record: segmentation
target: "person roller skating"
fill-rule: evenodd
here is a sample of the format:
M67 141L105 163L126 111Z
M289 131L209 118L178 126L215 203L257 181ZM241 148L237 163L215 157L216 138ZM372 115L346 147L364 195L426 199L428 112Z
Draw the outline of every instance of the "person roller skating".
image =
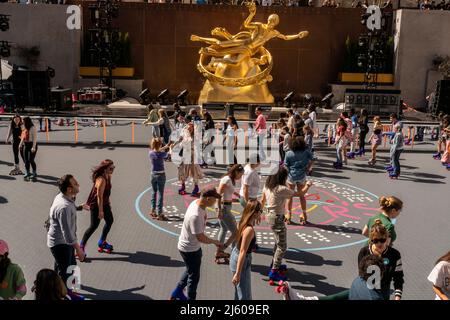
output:
M233 195L240 195L234 191L236 184L242 177L244 173L244 168L241 164L236 164L229 169L227 174L220 180L218 192L222 197L217 209L220 228L218 237L220 243L224 244L224 248L226 248L234 242L237 232L237 227L236 220L232 212ZM215 262L219 264L228 263L230 255L219 248L216 250ZM228 231L232 234L226 242L225 241Z
M19 150L20 150L25 163L26 175L25 173L24 180L27 181L37 181L37 171L35 160L36 155L38 150L37 139L37 132L35 127L30 117L26 117L23 119L23 123L21 135L21 140L19 144ZM30 170L30 165L33 170L31 174Z
M382 141L382 129L383 127L381 123L380 118L379 116L375 116L373 120L374 120L374 123L373 132L370 138L369 139L371 142L372 148L371 146L372 152L372 156L368 163L368 164L372 166L376 164L376 155L378 146L380 146Z
M336 156L337 160L333 163L333 167L336 169L342 169L343 165L345 149L347 139L346 135L347 129L347 123L342 119L338 119L337 126L336 140L334 144L335 144L336 148Z
M203 178L203 174L200 165L195 162L196 160L194 154L195 150L194 145L194 130L197 128L201 129L201 126L194 126L194 122L190 121L183 130L182 136L180 138L172 147L178 144L182 143L183 153L182 161L178 168L178 178L182 187L178 191L179 195L183 195L187 194L186 189L185 183L188 178L192 177L194 184L194 188L190 195L193 197L200 197L199 180Z
M12 176L19 175L23 175L23 173L20 169L19 164L19 147L21 139L22 127L22 119L17 113L11 120L10 126L9 126L6 140L6 144L8 144L12 136L12 146L14 157L14 169L8 174Z
M100 239L98 242L98 252L102 253L106 253L111 254L113 250L113 246L105 241L105 240ZM84 246L83 249L84 251Z
M89 227L84 234L80 246L84 252L84 250L89 239L99 226L101 220L104 220L105 222L100 239L98 242L98 252L102 252L111 253L113 250L113 246L107 243L106 240L114 220L112 211L110 198L112 187L111 181L115 166L112 160L107 159L103 161L93 170L92 175L93 186L86 202L86 206L90 208L91 222Z
M303 197L307 192L312 184L309 180L305 185L303 189L291 190L286 184L288 177L288 171L285 167L281 167L278 172L268 177L263 190L261 202L262 206L266 205L267 209L266 220L274 234L276 241L274 246L272 263L269 274L269 284L273 285L276 282L288 280L285 274L283 276L282 260L287 248L287 232L285 222L285 207L287 200L292 199L292 197Z

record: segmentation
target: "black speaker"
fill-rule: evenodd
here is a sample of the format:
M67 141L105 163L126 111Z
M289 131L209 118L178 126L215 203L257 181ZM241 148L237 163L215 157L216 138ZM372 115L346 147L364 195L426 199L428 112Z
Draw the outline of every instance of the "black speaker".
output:
M438 82L437 80L436 94L433 108L432 113L436 115L441 112L443 112L447 114L450 114L450 80L439 80Z
M49 108L50 96L50 79L47 71L13 70L12 78L13 88L17 106L21 107L30 106L36 106L45 108Z
M345 111L355 108L357 112L362 108L366 109L370 115L381 115L393 113L399 113L400 102L400 96L401 92L398 90L385 90L363 89L349 89L351 88L345 90Z

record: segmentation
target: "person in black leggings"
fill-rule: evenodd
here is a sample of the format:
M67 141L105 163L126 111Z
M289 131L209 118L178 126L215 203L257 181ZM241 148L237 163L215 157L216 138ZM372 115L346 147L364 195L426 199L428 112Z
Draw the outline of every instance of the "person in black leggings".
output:
M357 154L357 155L361 156L365 154L365 142L366 136L369 130L368 123L369 119L368 117L368 113L366 109L361 109L361 115L359 119L359 126L360 130L359 137L359 150Z
M94 185L90 193L86 204L90 207L91 217L91 222L90 226L85 232L80 245L81 249L85 252L85 247L89 239L99 226L101 220L105 219L105 225L103 229L102 234L98 242L98 252L104 252L111 253L114 247L105 241L114 221L111 208L110 197L112 185L111 184L111 177L115 167L112 160L106 159L99 164L93 171L92 178Z
M11 137L12 137L12 143L14 158L14 162L15 166L13 170L8 174L13 175L19 175L23 174L19 166L19 147L21 139L22 128L22 121L21 117L17 114L11 119L11 122L8 131L6 140L6 144L10 143L9 142Z
M31 180L35 181L37 176L37 169L35 161L36 154L38 149L37 144L37 134L36 129L30 117L25 117L23 120L23 124L21 136L21 140L19 146L20 151L25 164L26 173L24 177L25 180ZM33 172L34 173L30 173L30 164L32 168Z

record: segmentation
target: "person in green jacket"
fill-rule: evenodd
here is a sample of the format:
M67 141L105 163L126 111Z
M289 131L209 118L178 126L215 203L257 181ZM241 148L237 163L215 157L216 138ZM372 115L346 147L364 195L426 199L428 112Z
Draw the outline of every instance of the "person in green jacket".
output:
M25 278L21 269L17 264L13 264L8 257L9 251L8 245L5 241L0 239L0 300L21 300L25 295L27 291Z
M395 241L397 236L395 230L394 224L396 219L399 215L402 210L403 206L403 202L396 197L392 196L386 197L382 196L379 200L380 208L380 213L370 218L368 222L363 229L362 234L368 237L369 236L369 232L375 223L376 219L380 219L382 223L389 233L390 235L390 245L392 246L393 242Z

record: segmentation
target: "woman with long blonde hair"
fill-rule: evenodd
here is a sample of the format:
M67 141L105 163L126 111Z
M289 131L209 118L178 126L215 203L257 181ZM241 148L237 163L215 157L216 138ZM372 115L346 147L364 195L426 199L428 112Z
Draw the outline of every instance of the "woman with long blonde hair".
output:
M259 201L254 200L250 200L245 207L240 220L236 237L236 245L233 249L231 254L230 269L233 275L232 282L235 287L235 300L252 300L251 285L251 272L252 250L256 242L256 234L254 230L254 225L260 218L263 207Z

